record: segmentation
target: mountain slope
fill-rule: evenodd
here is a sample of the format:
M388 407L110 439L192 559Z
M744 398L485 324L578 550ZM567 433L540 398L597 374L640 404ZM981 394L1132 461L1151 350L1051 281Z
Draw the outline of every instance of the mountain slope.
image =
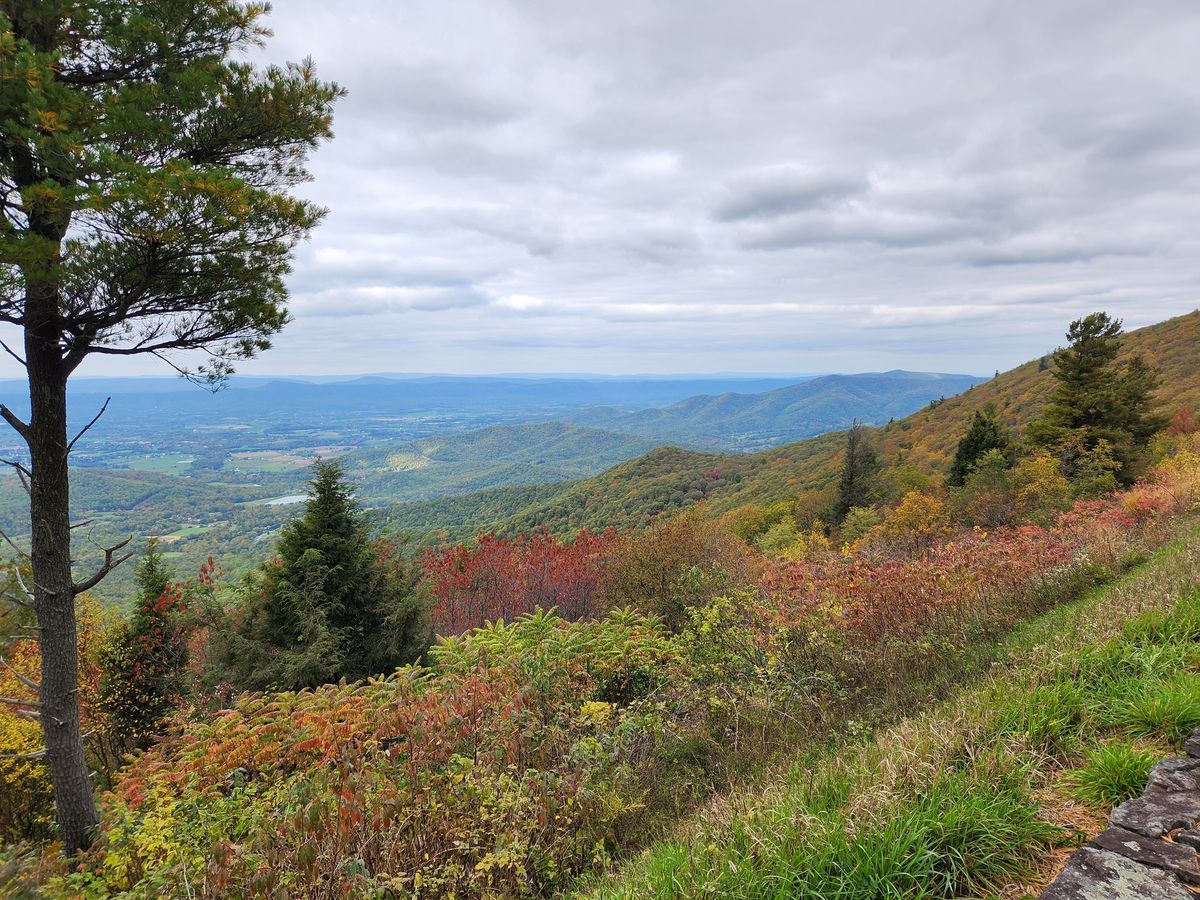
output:
M557 482L591 475L654 448L655 442L647 438L555 422L514 425L499 425L467 432L380 446L347 454L341 458L348 474L359 486L359 495L368 502L429 499L449 494L478 491L498 486L518 486Z
M882 424L893 418L905 416L929 402L961 392L985 380L974 376L911 372L896 370L890 372L824 376L801 383L758 394L728 392L718 395L695 396L663 408L626 412L607 408L591 409L571 418L573 422L697 446L728 450L757 450L848 427L858 420L868 424Z
M456 498L454 521L441 519L437 509L396 506L386 510L386 519L397 527L411 528L418 540L444 532L450 538L464 538L483 528L520 531L543 527L566 534L582 527L634 527L651 521L655 516L705 499L716 513L750 502L769 502L828 486L839 472L844 435L832 433L747 455L717 454L662 447L586 480L543 486L534 494L492 492L485 496ZM908 463L924 473L944 472L973 411L994 402L1011 428L1021 428L1043 408L1053 383L1048 359L1043 356L874 431L882 454L891 463ZM1158 406L1169 413L1184 405L1200 405L1200 312L1194 312L1131 332L1126 337L1124 354L1140 353L1162 372L1163 382L1156 395ZM462 514L476 502L481 513L476 517Z

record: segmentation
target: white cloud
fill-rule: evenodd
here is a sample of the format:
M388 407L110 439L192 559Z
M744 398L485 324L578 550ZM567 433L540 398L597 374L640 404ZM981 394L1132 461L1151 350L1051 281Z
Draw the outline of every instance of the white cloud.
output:
M528 312L540 310L547 306L547 301L541 298L522 294L510 294L494 301L494 306L519 312Z
M1064 0L1041 4L859 1L815 7L786 0L582 3L574 0L285 1L276 3L267 55L275 60L313 55L318 71L350 89L335 118L336 139L316 154L305 194L330 208L329 218L300 250L292 280L294 321L249 371L376 371L394 368L401 347L405 370L786 371L915 368L985 372L1022 361L1058 343L1069 318L1103 307L1137 325L1196 307L1200 246L1200 7L1188 0L1125 4Z

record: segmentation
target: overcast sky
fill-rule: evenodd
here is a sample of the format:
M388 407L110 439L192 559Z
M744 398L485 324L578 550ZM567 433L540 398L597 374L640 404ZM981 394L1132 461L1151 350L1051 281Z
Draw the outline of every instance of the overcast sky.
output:
M275 0L270 59L314 58L319 73L349 90L335 117L336 139L317 153L307 194L330 208L328 219L300 252L291 282L293 322L249 372L819 372L903 368L991 374L1054 347L1072 317L1104 308L1138 327L1197 307L1200 225L1200 2L801 2L797 0L519 0Z

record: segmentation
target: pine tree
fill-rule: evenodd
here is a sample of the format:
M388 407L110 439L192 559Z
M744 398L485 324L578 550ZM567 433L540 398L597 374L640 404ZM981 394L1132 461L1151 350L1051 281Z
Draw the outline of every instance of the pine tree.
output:
M871 507L878 498L878 475L883 467L869 438L867 429L857 421L847 433L845 456L838 486L838 498L835 512L837 521L842 521L852 508Z
M1134 477L1144 446L1165 423L1150 411L1151 395L1158 382L1158 374L1139 356L1132 356L1123 367L1116 363L1122 347L1122 323L1099 311L1071 323L1067 335L1071 343L1052 354L1056 386L1042 417L1029 424L1026 435L1033 446L1057 452L1067 475L1074 478L1082 455L1094 452L1103 443L1119 464L1118 478L1127 483Z
M235 362L260 352L287 321L285 280L293 248L321 219L323 210L288 193L307 177L306 156L331 133L332 107L343 91L316 78L310 63L262 68L246 59L270 35L262 21L269 5L225 0L130 2L126 0L0 0L0 176L5 209L0 234L0 321L21 333L22 345L5 349L27 369L30 416L0 405L0 415L26 444L28 461L11 460L28 488L31 526L29 599L36 609L41 653L39 708L59 833L68 857L89 846L98 820L80 726L75 600L126 558L119 546L107 548L104 564L88 578L73 579L68 455L83 433L68 434L67 383L88 357L152 355L197 378L221 379Z
M392 543L371 540L370 529L338 462L317 462L303 516L285 526L277 548L278 556L248 584L243 619L222 662L234 682L244 687L298 689L344 678L355 680L387 673L422 656L431 639L426 600L419 582L419 566L403 557Z
M992 404L988 404L980 410L975 411L969 428L957 446L955 456L950 468L948 483L954 486L962 486L979 459L990 450L998 450L1005 454L1009 453L1011 446L1011 438Z

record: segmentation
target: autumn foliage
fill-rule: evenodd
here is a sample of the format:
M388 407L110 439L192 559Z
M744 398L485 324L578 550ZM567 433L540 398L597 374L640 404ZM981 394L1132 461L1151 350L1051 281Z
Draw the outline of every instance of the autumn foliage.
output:
M29 684L39 679L41 664L39 644L18 631L0 651L0 696L9 699L0 703L0 842L52 836L54 823L53 799L48 768L40 754L43 746L41 725L31 714L36 711L37 694ZM102 607L91 597L85 594L77 603L80 705L83 728L95 741L104 737L109 724L98 708L102 670L100 656L106 623Z
M329 686L297 693L249 694L217 716L195 715L181 733L168 737L142 758L105 802L102 844L83 872L65 881L63 889L103 896L148 883L189 884L203 896L512 896L544 893L573 873L605 863L605 838L632 798L622 795L620 765L644 729L644 720L608 696L635 671L657 671L671 656L670 640L658 625L634 613L618 612L596 623L570 623L543 613L444 642L436 649L434 669L407 668L381 682Z
M422 566L431 585L435 604L431 617L439 634L457 634L499 619L511 619L539 609L555 608L564 619L573 620L597 616L604 609L608 578L608 557L618 539L614 530L592 533L584 530L571 541L562 541L543 531L528 537L506 537L493 534L482 535L473 546L459 545L423 553Z
M1200 447L1188 442L1129 491L1079 502L1048 524L950 530L937 506L911 500L903 517L919 526L922 540L890 555L829 549L797 561L769 561L757 581L697 599L674 629L647 613L619 608L598 616L585 610L602 593L594 565L618 560L624 548L613 535L586 535L574 544L489 538L477 547L429 558L446 566L442 590L463 605L444 609L462 615L511 615L500 586L482 580L482 569L495 563L526 604L578 597L580 622L539 610L440 639L426 666L409 667L382 681L327 686L297 693L247 694L219 715L196 712L133 765L105 801L101 839L82 869L48 888L52 895L104 895L187 881L197 895L378 896L506 896L554 892L580 873L604 868L643 817L699 799L748 753L780 748L885 704L963 664L983 641L1119 570L1139 554L1162 543L1200 501Z

